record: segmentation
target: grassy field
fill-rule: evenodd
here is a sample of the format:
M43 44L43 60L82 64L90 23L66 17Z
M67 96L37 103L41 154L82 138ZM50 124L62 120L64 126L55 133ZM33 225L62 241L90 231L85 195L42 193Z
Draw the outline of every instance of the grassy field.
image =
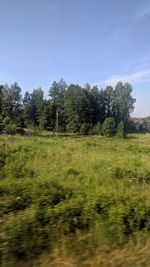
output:
M150 242L150 135L130 135L128 139L123 140L100 137L83 137L79 136L57 137L28 137L0 135L0 263L2 267L28 267L32 266L49 267L60 266L64 267L101 266L150 266L150 256L149 252Z

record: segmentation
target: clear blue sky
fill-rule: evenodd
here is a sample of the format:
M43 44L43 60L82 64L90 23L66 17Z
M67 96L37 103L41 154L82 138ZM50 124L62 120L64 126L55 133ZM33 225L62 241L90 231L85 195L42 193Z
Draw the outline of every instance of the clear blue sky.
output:
M137 100L134 116L143 116L150 115L150 0L0 0L0 83L10 83L17 81L24 91L27 90L32 91L32 89L41 86L47 96L50 85L53 81L62 78L68 83L78 83L83 86L88 81L91 85L98 84L100 88L110 83L114 85L119 80L130 82L133 86L134 90L133 94Z

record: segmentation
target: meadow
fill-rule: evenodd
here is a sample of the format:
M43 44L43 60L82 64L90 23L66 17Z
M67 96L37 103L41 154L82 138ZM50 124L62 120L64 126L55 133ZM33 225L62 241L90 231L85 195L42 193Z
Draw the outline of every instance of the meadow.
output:
M102 266L150 266L150 257L149 253L150 241L150 135L129 135L127 139L107 138L99 136L73 136L43 137L19 136L0 135L0 266L5 267L24 267L28 266L53 267L60 266L64 267L91 266L95 267Z

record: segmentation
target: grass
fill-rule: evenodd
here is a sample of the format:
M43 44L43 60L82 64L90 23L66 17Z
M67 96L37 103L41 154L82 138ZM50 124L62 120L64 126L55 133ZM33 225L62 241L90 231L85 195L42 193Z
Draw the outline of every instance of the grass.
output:
M14 267L33 266L47 267L60 266L150 266L150 260L149 254L150 236L150 135L131 135L128 139L120 140L115 138L109 139L97 136L87 137L76 136L46 137L29 137L0 135L0 142L0 249L1 265Z

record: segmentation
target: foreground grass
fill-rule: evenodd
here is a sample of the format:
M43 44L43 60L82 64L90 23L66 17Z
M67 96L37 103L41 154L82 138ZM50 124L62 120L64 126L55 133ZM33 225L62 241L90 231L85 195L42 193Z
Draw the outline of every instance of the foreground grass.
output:
M0 142L0 245L1 266L39 266L43 267L62 266L150 266L149 248L150 241L150 135L135 135L125 140L109 139L101 137L52 137L48 138L36 137L4 136L0 135Z

